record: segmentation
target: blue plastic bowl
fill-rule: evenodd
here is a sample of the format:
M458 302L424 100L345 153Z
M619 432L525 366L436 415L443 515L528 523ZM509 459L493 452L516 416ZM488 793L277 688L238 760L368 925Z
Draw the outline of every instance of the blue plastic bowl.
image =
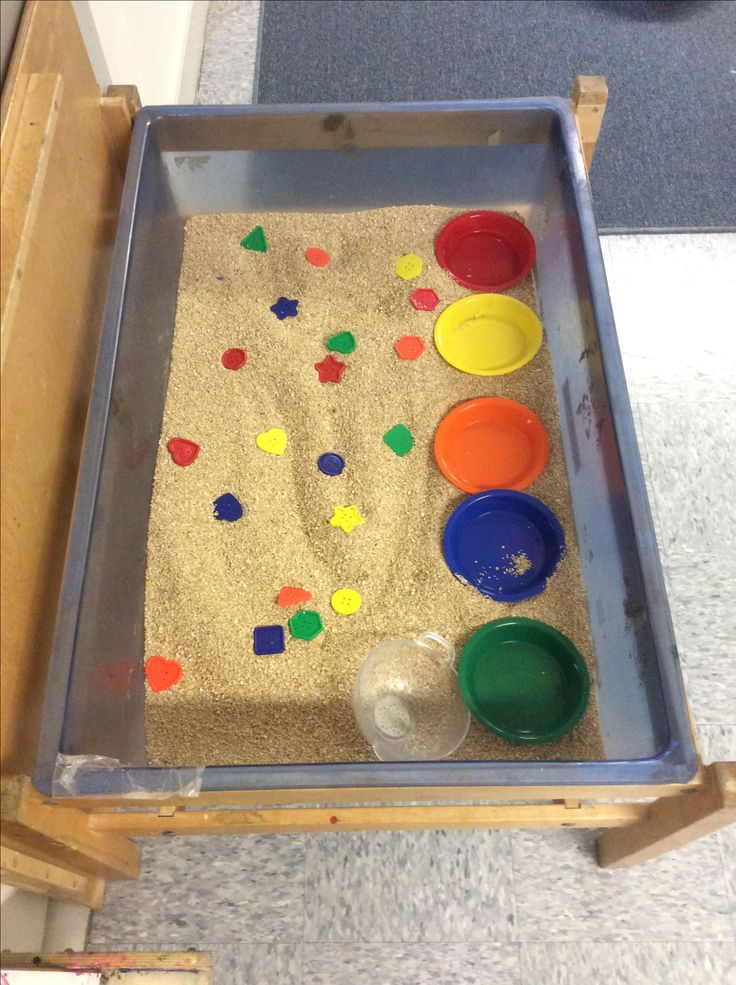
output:
M501 602L515 602L530 598L542 592L565 552L565 538L561 525L552 511L541 501L527 494L511 490L489 490L471 496L455 508L446 525L443 540L443 552L449 568L458 579L476 588L481 594Z

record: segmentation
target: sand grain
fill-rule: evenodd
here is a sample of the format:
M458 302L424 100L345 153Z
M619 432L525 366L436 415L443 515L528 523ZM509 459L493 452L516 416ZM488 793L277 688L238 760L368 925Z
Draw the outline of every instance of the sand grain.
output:
M383 640L435 630L459 648L479 625L505 614L532 616L552 624L575 641L595 675L587 612L561 446L555 388L545 345L529 365L507 376L484 378L458 372L441 359L432 341L435 318L447 304L467 294L435 262L432 246L437 230L459 210L437 207L407 207L348 214L268 214L195 216L187 224L170 375L151 507L145 613L146 653L176 658L184 666L184 681L167 692L147 695L147 736L151 762L170 765L353 761L373 758L353 723L350 696L357 667L371 648ZM434 429L447 411L462 400L484 395L504 396L530 405L550 431L550 463L529 491L553 508L564 528L569 549L543 595L516 605L494 603L454 580L443 560L440 536L450 512L465 496L439 473L432 454ZM603 756L594 695L587 715L570 736L550 746L511 746L474 724L456 759L595 759ZM321 612L326 631L312 642L288 640L286 654L259 658L252 653L253 626L285 622L292 611L277 607L277 593L283 585L301 586L314 594L307 606ZM358 340L354 353L337 356L348 364L341 384L320 384L313 364L326 356L325 340L348 329ZM202 445L198 460L187 469L175 466L165 448L170 437L186 437ZM212 501L223 492L234 492L245 508L243 519L231 525L212 519ZM367 521L348 535L328 523L335 505L355 504ZM398 422L409 426L416 445L401 459L384 444L383 435ZM364 602L355 615L341 616L330 607L330 596L337 588L356 588ZM289 444L281 457L257 449L256 434L276 427L285 429ZM393 344L404 334L420 335L427 347L415 362L398 359ZM407 282L395 275L395 260L410 251L424 259L422 276ZM416 287L433 287L442 301L435 313L415 311L408 298ZM341 476L327 477L317 470L317 456L329 450L343 455L347 466ZM241 249L239 240L259 223L267 233L268 254ZM299 299L299 317L278 321L268 308L281 295ZM223 369L219 356L230 346L248 350L248 364L236 373ZM328 250L332 262L320 270L303 256L310 245ZM534 285L529 277L510 293L534 307Z

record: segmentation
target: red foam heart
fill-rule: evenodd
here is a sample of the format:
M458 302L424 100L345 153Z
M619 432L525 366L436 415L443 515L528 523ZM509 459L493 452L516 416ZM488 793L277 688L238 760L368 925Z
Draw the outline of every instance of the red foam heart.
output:
M312 593L297 587L285 586L280 589L277 601L278 605L282 607L289 607L312 599Z
M146 663L145 670L147 680L152 690L156 692L163 692L180 682L183 676L183 668L175 659L168 659L160 655L152 656Z
M194 442L183 438L173 438L168 441L167 446L169 452L175 464L184 467L193 463L199 454L200 446Z

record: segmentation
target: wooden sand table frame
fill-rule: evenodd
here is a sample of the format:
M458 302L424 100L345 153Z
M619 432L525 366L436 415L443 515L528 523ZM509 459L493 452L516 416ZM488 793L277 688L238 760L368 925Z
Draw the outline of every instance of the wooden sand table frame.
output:
M84 423L93 369L94 340L99 334L110 256L99 248L111 244L136 95L119 91L100 100L69 0L31 0L27 6L3 94L2 143L3 264L2 269L3 357L3 450L7 455L3 487L2 533L4 546L2 688L2 879L11 885L100 908L106 879L137 878L141 850L130 837L169 834L244 834L372 830L544 828L608 828L597 840L600 866L627 867L675 849L736 820L736 762L701 766L687 784L598 786L362 788L203 793L196 798L129 799L109 798L44 799L30 783L53 623L40 614L55 612ZM578 77L573 88L573 104L586 163L592 158L608 95L601 77ZM19 338L37 354L38 374L31 381L12 349ZM29 526L25 521L25 494L32 482L42 508ZM73 168L85 170L85 183L68 180ZM49 431L60 454L49 454ZM48 290L49 271L53 271L55 290ZM67 343L62 354L56 341L62 336ZM394 806L411 800L421 806ZM29 132L23 123L41 124Z

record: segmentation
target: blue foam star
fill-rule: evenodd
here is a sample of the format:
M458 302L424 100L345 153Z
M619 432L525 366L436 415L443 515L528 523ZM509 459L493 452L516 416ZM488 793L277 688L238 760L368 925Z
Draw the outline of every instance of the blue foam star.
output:
M298 313L298 307L299 301L296 299L291 299L281 296L269 309L276 315L279 320L283 320L288 317L296 317Z

